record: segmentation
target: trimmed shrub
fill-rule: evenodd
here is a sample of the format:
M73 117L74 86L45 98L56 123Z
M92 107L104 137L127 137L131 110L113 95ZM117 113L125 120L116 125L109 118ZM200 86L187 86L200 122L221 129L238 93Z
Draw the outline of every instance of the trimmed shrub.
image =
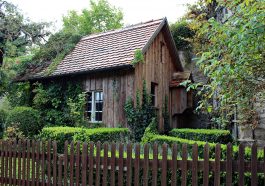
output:
M172 136L185 139L198 141L202 141L215 143L219 143L226 144L230 142L233 142L233 139L229 131L228 130L210 129L194 129L185 128L181 129L174 129L170 131L169 135Z
M7 117L6 122L7 127L16 127L22 132L25 137L32 137L35 135L37 135L42 128L43 126L43 122L41 121L41 117L38 111L30 107L15 107L14 109L10 111Z
M98 141L103 142L109 141L107 142L125 142L127 139L129 135L129 130L126 128L97 128L91 129L87 128L69 127L44 127L38 137L44 140L48 140L57 141L57 143L58 151L61 152L64 147L64 143L66 140L70 142L71 141L76 141L87 142L91 141L96 142Z
M160 145L161 145L164 143L169 144L167 145L172 146L174 143L178 145L178 152L182 152L181 147L183 144L187 144L188 152L189 157L192 157L192 147L195 142L198 146L198 156L203 159L204 146L208 143L207 142L202 141L198 141L185 139L169 136L161 135L153 135L152 138L148 137L150 138L149 143L153 144L156 143ZM217 143L209 143L208 142L209 148L209 155L211 159L214 159L215 157L215 145L216 147ZM226 152L227 146L223 144L221 144L221 157L222 159L226 159ZM251 148L247 147L245 149L245 157L243 158L250 160L251 154ZM238 150L239 150L238 146L234 145L233 146L233 157L236 158L238 157ZM258 155L257 155L259 160L263 160L264 156L264 154L262 150L258 150Z

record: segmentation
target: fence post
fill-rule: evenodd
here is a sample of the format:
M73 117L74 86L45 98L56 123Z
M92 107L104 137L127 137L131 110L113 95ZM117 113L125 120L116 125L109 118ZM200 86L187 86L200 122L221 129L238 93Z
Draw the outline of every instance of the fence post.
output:
M57 185L57 145L56 141L53 141L53 185Z
M171 181L171 185L173 186L177 186L177 144L174 143L172 147L172 170Z
M47 147L47 173L48 177L47 178L47 182L48 186L52 185L51 184L51 142L49 139Z
M45 186L45 169L46 171L45 167L45 163L46 157L45 158L46 153L45 152L45 148L46 146L44 141L41 141L41 152L42 150L41 155L41 174L42 186Z
M110 184L111 186L115 186L115 180L116 182L115 177L115 171L116 167L115 163L116 153L116 145L117 144L113 143L111 145L111 173L110 177L111 176L110 180Z
M68 141L65 141L64 146L64 185L68 185L68 179L67 181L68 175Z
M105 142L104 145L104 152L103 167L103 172L102 181L102 185L105 186L107 185L107 181L108 165L108 147L109 147L108 143Z
M72 141L70 145L70 186L73 186L74 184L74 142Z
M40 142L38 141L34 144L36 144L36 185L39 186L40 178L39 180L40 176Z
M219 186L220 184L220 161L221 149L221 145L218 143L215 147L215 171L214 180L214 184L215 186Z
M97 142L96 147L96 176L95 185L98 186L100 185L100 169L101 171L100 164L100 159L101 143L99 142Z
M119 160L118 165L119 165L118 180L118 184L119 186L123 186L123 179L124 181L123 176L124 167L123 164L123 157L124 147L122 143L120 143L119 146Z
M93 168L94 162L93 160L94 156L94 143L92 142L90 142L89 155L89 185L93 185L93 172L94 166Z
M181 184L182 186L186 186L187 184L187 156L188 158L187 149L187 144L182 144L182 158L181 173Z
M131 186L132 176L132 172L131 174L132 168L132 146L130 142L128 145L127 143L127 166L126 164L127 170L127 178L126 176L127 180L127 186Z
M198 184L198 179L197 181L198 177L197 175L198 163L198 146L195 142L195 144L193 144L192 155L192 184L193 186L197 186Z
M204 186L208 186L209 184L209 145L207 142L204 147L204 155L203 153L204 158L203 173L203 184Z
M232 154L232 144L230 143L227 144L226 159L226 186L231 186L232 184L232 157L233 159Z
M256 186L257 184L257 146L255 142L252 146L251 151L251 186Z
M150 145L146 144L144 146L144 157L143 172L143 185L146 186L148 185L148 179L149 163L149 146Z
M87 155L88 150L88 146L86 142L83 143L82 152L82 186L86 186L87 184L87 157L88 153ZM91 171L90 169L89 171Z
M137 143L135 146L135 154L134 169L134 186L139 186L139 175L140 167L139 169L140 165L140 145Z
M162 186L166 186L167 184L167 152L168 152L167 148L167 144L164 143L162 146L162 167L161 180L161 184Z
M153 159L152 164L153 162L152 173L152 185L155 186L157 185L157 181L158 167L158 145L156 142L153 146Z
M75 159L76 163L75 161L76 165L76 169L74 170L76 170L75 174L76 172L76 185L81 185L79 184L80 180L80 142L78 141L76 145L76 157Z
M21 140L19 140L18 143L18 149L17 147L18 151L18 183L17 181L18 185L22 185L21 178L21 154L23 146L22 145Z
M27 183L26 181L27 185L26 183L27 186L30 185L30 152L31 150L30 149L31 145L30 140L27 140Z
M238 157L239 161L238 162L239 166L238 164L239 170L239 186L244 186L244 167L245 169L244 162L245 164L244 159L244 152L245 148L243 144L241 143L239 146L239 153Z

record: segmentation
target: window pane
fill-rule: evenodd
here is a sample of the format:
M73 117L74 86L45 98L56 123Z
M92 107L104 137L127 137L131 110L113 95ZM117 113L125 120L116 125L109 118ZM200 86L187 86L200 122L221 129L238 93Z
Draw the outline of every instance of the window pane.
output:
M155 95L155 84L153 83L151 83L151 94L154 95Z
M91 112L87 112L87 117L90 121L91 117Z
M92 94L93 93L89 92L87 94L87 101L92 101Z
M85 111L91 111L92 107L92 103L90 102L88 102L87 105L87 110Z
M102 112L96 112L96 115L95 120L98 121L102 121Z
M97 102L96 105L96 111L102 111L103 109L103 103L101 102Z
M155 96L150 97L152 98L151 102L152 100L152 105L155 106Z

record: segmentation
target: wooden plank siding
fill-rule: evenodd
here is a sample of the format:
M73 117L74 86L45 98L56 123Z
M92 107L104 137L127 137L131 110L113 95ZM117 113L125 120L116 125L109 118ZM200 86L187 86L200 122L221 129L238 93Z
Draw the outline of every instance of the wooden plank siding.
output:
M116 127L120 125L127 127L124 109L124 105L127 99L134 96L134 70L129 70L131 71L125 70L127 71L117 71L110 73L102 73L94 75L89 74L83 77L84 84L84 88L86 92L95 91L103 91L103 123L108 127Z
M157 84L157 96L156 101L157 99L156 105L158 110L159 124L159 131L163 131L164 127L163 124L162 109L166 95L168 98L168 105L170 114L171 116L171 112L170 108L171 102L169 84L172 78L173 72L179 71L176 66L176 61L173 61L169 51L169 47L165 38L163 32L160 32L154 40L147 51L145 55L145 59L144 63L137 64L135 68L135 90L142 90L143 81L146 80L147 89L150 93L151 89L151 84L152 82ZM162 51L161 49L161 45L163 45Z

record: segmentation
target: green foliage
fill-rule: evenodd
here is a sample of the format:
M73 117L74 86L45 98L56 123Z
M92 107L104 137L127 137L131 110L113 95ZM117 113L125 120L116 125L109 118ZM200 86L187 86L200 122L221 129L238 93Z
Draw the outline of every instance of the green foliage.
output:
M9 87L8 86L8 91L6 94L8 100L11 107L22 106L30 106L31 102L30 97L31 91L30 87L30 83L28 82L22 82L18 83L11 83Z
M144 63L144 56L141 49L136 49L134 53L134 58L131 62L132 65L134 66L139 63Z
M189 27L188 23L184 20L180 21L179 21L171 25L170 26L171 31L173 38L175 42L176 48L179 50L191 50L192 48L191 40L195 34L193 30Z
M13 140L25 139L26 138L21 131L17 126L13 126L11 127L7 127L4 134L4 139Z
M202 141L214 143L219 143L226 144L230 142L233 142L233 139L229 131L228 130L210 129L190 129L184 128L186 129L174 129L169 132L170 136L174 136L175 137L198 141Z
M169 136L161 135L152 135L154 136L150 136L150 137L149 143L153 144L156 143L160 145L164 144L165 143L169 145L171 147L174 143L178 145L178 152L182 152L181 147L183 144L187 144L188 150L188 156L191 157L192 157L192 147L195 142L198 146L198 157L202 159L203 159L204 146L207 144L209 145L209 154L211 159L214 159L215 157L215 145L216 147L217 143L210 143L202 141L196 140L192 140L181 138ZM221 144L221 158L224 159L226 158L226 150L227 146L223 144ZM251 148L247 147L246 149L245 147L245 158L246 160L250 160L251 158ZM233 157L236 158L238 157L238 153L239 147L235 145L233 145ZM258 154L257 156L259 160L262 160L264 156L264 152L262 150L258 150Z
M131 97L126 102L124 108L125 111L128 124L132 132L132 139L135 141L140 141L142 137L144 134L146 128L152 121L156 116L156 112L151 102L151 98L149 93L147 93L146 84L144 81L143 85L142 98L139 91L137 91L136 100L136 104L134 107L134 103Z
M13 110L9 111L6 121L6 125L9 127L17 127L23 134L24 135L28 137L32 137L35 135L37 135L42 128L43 127L43 123L40 115L38 111L30 107L15 107Z
M162 110L162 114L164 121L164 134L166 134L166 136L169 132L171 128L170 125L170 117L168 107L168 98L166 95L165 97Z
M27 73L27 69L32 68L32 66L38 67L41 66L49 65L45 72L47 74L45 75L50 75L56 68L57 66L60 62L67 54L71 52L77 43L81 38L81 35L77 34L70 33L66 33L62 31L52 34L49 38L47 42L39 46L39 47L35 52L31 59L30 60L29 58L27 62L21 64L18 71L20 73Z
M86 102L86 94L84 93L82 93L76 96L78 97L74 100L73 98L68 98L67 105L69 108L70 112L69 114L72 121L71 123L75 123L75 126L82 126L85 122L84 114L85 110L85 108L84 106Z
M152 118L152 121L151 122L145 130L144 133L143 137L141 139L141 143L144 144L148 143L153 137L153 136L158 134L157 125L157 118Z
M7 115L6 111L2 109L0 109L0 140L3 136L5 123Z
M34 44L38 44L43 41L46 36L50 35L46 28L50 25L46 23L38 23L32 22L28 19L24 17L17 7L10 2L4 1L5 0L0 0L0 20L1 18L0 25L0 66L2 65L2 61L3 57L17 57L26 54L27 48L32 46Z
M76 141L87 142L91 141L96 142L98 141L103 142L109 141L107 142L124 142L126 141L128 136L129 136L129 130L126 128L96 128L92 129L73 127L46 127L44 128L43 128L39 136L40 139L45 140L52 140L57 141L58 147L58 151L62 151L64 147L64 143L66 140L71 141Z
M264 63L265 59L264 51L265 45L265 13L264 15L265 3L263 0L251 1L230 1L220 0L218 6L225 7L234 13L223 23L217 21L213 15L211 19L205 18L205 14L201 14L192 20L191 25L196 31L196 39L199 43L196 48L200 57L198 64L200 68L209 79L209 84L205 85L199 93L204 99L200 104L200 108L211 111L215 111L219 117L218 121L225 122L229 122L236 107L240 114L238 119L241 124L250 124L255 127L258 121L255 102L264 99L264 73L265 67ZM212 101L214 97L219 106L214 109L207 109L212 107Z
M104 32L113 29L121 28L122 26L123 13L118 9L108 3L108 1L104 0L100 0L96 1L90 0L90 5L91 9L90 10L86 9L83 9L81 14L80 14L76 11L70 11L67 16L63 17L63 31L69 33L77 33L83 35L87 35L93 33Z
M80 82L71 82L64 83L66 82L59 82L45 85L38 83L35 84L35 88L33 90L34 94L33 101L33 107L39 111L44 120L46 124L53 125L79 126L83 124L84 120L84 107L85 97L83 93L82 86Z

